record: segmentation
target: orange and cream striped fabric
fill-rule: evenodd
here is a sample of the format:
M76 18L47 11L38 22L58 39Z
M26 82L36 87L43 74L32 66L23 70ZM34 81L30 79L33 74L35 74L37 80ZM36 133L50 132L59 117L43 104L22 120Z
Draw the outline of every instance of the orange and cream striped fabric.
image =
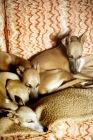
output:
M5 16L7 31L7 38L6 36L7 42L7 51L15 54L25 58L27 59L38 52L39 52L52 47L56 44L54 39L56 35L57 36L61 35L66 32L66 31L71 30L71 34L79 36L80 35L85 32L86 40L86 41L84 45L84 55L89 54L93 54L93 35L92 37L93 29L93 1L91 0L5 0Z
M7 51L6 44L5 30L5 13L4 0L0 0L0 51L3 50L3 51Z

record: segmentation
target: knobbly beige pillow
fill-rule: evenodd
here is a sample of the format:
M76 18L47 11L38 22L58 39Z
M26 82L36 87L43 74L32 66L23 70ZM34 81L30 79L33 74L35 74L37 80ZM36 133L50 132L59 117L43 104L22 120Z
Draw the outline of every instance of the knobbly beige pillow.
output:
M43 97L36 103L30 106L36 113L38 118L41 122L44 125L48 127L49 131L45 133L39 133L35 131L33 131L27 128L19 126L19 125L13 123L12 121L5 117L0 119L0 136L7 137L9 137L8 138L12 136L16 138L18 138L20 135L20 138L35 138L39 140L41 140L45 138L48 139L56 140L58 138L73 138L77 138L77 136L81 138L90 138L90 137L93 133L92 129L93 127L93 89L87 89L69 88L67 89L66 89L50 95L48 96Z
M63 90L54 94L44 97L43 97L35 104L31 106L33 108L37 115L39 120L52 131L56 132L59 138L60 137L66 134L70 135L72 134L73 136L76 135L85 133L86 129L85 125L86 123L88 127L91 128L92 123L91 120L93 120L93 89L81 89L70 88ZM87 130L91 133L92 133L91 129L89 129ZM78 131L75 131L76 129ZM74 129L75 126L75 130Z

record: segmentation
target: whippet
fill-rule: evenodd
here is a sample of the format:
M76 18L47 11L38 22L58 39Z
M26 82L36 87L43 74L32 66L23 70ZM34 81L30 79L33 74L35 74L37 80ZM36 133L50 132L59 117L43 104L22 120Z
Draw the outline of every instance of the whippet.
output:
M38 93L37 91L39 90L37 90L40 83L40 77L38 71L38 65L36 65L32 66L30 61L24 59L13 54L9 53L8 53L1 51L0 54L0 71L5 71L17 73L19 75L22 82L29 90L30 94L30 97L34 99L34 98L38 98ZM29 85L31 86L28 86Z
M61 44L60 45L45 51L38 54L32 59L32 58L29 59L31 62L33 64L38 62L40 65L40 78L41 80L39 88L39 92L40 94L49 93L52 91L56 91L62 83L69 81L73 79L77 79L78 78L82 82L85 80L93 80L93 77L88 76L81 73L80 72L85 63L83 58L82 56L83 50L83 46L85 39L84 34L82 34L82 35L78 37L76 36L67 36L63 39Z
M81 71L81 69L84 64L83 57L82 59L83 48L84 40L85 42L84 34L82 34L82 35L78 37L76 36L66 36L66 37L62 39L62 43L60 45L45 51L39 54L33 59L31 58L29 59L31 62L33 64L38 62L40 66L40 72L47 70L55 69L60 68L63 70L65 70L74 74L76 74L76 73Z
M45 132L49 129L48 128L41 124L41 123L37 118L36 114L30 107L26 106L14 106L13 102L9 102L11 101L7 99L5 99L7 103L5 104L7 104L7 108L1 108L2 114L6 113L8 118L14 122L14 123L24 127L30 128L32 130L39 132ZM10 106L10 107L8 106L9 104ZM2 97L1 95L0 97ZM6 107L5 105L4 107Z
M7 112L8 112L7 115L9 118L10 119L16 124L17 124L24 127L30 128L32 130L39 132L45 132L49 129L47 127L43 126L39 120L38 120L36 115L34 111L29 107L25 106L20 106L15 110L6 110L2 109L2 111Z
M0 96L2 96L2 93L4 97L8 98L14 103L20 105L25 105L29 100L29 95L28 90L24 84L22 84L20 80L18 75L10 72L0 72L0 80L1 78L0 83L0 92L1 90L0 94L1 94ZM0 101L1 105L0 107L2 107L3 103L3 100ZM6 101L6 105L10 105L7 103ZM11 109L11 104L10 107Z
M22 84L18 76L18 75L15 74L10 72L0 72L0 80L1 78L0 83L0 113L3 117L4 112L9 112L8 117L15 123L20 125L21 126L27 127L31 129L36 131L41 132L47 131L47 128L43 126L37 118L35 112L30 108L26 106L25 105L26 102L29 101L29 96L27 90L27 89L24 84ZM7 94L8 91L8 96ZM11 101L10 99L11 97ZM25 106L22 106L23 105Z

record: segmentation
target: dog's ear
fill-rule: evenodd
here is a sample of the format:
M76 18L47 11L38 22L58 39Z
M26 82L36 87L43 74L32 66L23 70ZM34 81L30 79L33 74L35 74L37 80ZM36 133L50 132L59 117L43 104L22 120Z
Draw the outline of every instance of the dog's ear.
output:
M13 112L11 112L7 114L7 117L15 123L18 124L20 124L18 117L19 116L15 113Z
M15 100L17 104L18 102L18 105L25 105L23 101L19 96L15 95Z
M71 36L68 36L61 40L62 43L65 47L68 46L68 45L71 41Z
M38 62L32 65L32 67L38 71L39 74L40 72L40 66Z
M7 112L7 117L15 123L18 124L20 123L18 119L18 113L17 115L16 110L9 110L3 109L4 112Z
M22 66L18 66L16 69L17 75L18 73L21 77L23 72L24 72L25 68Z
M18 113L17 115L16 110L12 110L6 109L1 108L2 112L7 113L7 117L11 120L18 124L19 123L17 119Z
M7 79L5 84L5 88L7 88L8 81L12 79Z
M85 41L85 33L81 34L78 38L79 42L80 41L83 45Z

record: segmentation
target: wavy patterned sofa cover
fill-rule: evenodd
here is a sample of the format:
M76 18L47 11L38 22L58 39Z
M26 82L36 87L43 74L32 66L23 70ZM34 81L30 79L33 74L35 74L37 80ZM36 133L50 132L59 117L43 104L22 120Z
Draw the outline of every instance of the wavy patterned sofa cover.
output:
M84 47L83 55L93 54L93 0L0 0L0 51L4 51L12 53L27 59L37 53L52 47L56 45L55 37L59 37L60 36L69 30L71 31L71 34L78 36L85 32L86 39ZM92 140L93 138L93 94L93 89L75 89L69 88L64 90L63 90L52 95L45 97L39 101L35 104L30 107L35 110L38 118L43 124L49 127L49 131L46 133L38 133L30 130L26 128L21 127L17 125L13 124L13 122L7 118L0 118L0 136L1 140L21 140L25 139L30 140L73 140Z

